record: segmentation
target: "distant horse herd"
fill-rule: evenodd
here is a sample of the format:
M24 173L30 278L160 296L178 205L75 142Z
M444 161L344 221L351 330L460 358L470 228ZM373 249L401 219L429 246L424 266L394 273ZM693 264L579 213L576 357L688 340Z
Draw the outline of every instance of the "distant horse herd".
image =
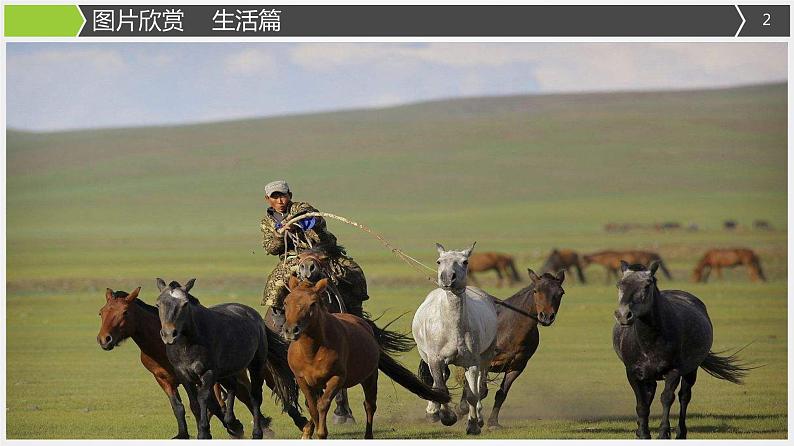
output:
M658 254L644 251L604 251L582 255L571 250L553 249L539 274L529 269L530 284L504 301L468 283L473 273L493 269L510 284L520 281L512 256L495 253L473 254L474 245L460 252L438 245L437 285L415 312L410 336L378 327L373 320L341 312L341 300L332 298L324 256L308 256L319 267L302 269L288 281L290 292L285 301L286 321L280 333L273 331L254 308L232 302L206 307L191 293L195 278L184 284L156 279L159 294L153 307L139 299L140 287L130 293L107 289L97 341L103 350L110 350L129 337L141 348L141 361L167 395L179 428L174 438L189 438L184 407L177 388L183 386L197 424L197 438L211 438L209 417L216 416L230 435L239 439L245 430L233 411L238 398L253 415L252 438L271 436L270 419L262 413L263 386L269 387L304 438L328 438L326 419L331 403L348 388L361 384L364 394L365 438L373 438L373 420L377 408L378 370L426 402L426 420L452 426L460 416L467 416L466 434L477 435L486 424L483 407L489 373L504 374L486 425L490 429L500 428L499 413L510 389L539 346L539 326L550 327L558 317L566 275L574 268L578 280L585 283L584 268L593 262L607 268L607 281L613 276L618 280L618 305L614 313L613 347L626 369L626 375L637 401L637 438L649 438L648 416L658 381L665 381L661 397L663 412L658 437L670 438L669 412L679 383L680 413L676 438L687 438L686 413L699 367L715 377L739 384L750 368L735 357L712 353L712 325L702 301L688 292L658 290L656 272L672 277ZM705 282L711 269L745 264L750 270L752 280L765 280L757 255L746 249L709 250L695 269L695 280ZM463 394L457 408L453 407L447 382L452 364L464 370ZM391 356L411 351L416 346L421 361L417 375L406 369ZM303 416L298 392L302 393L309 419Z
M573 269L580 283L587 283L583 270L592 264L602 265L606 270L606 283L610 284L612 280L618 278L621 260L631 264L642 264L648 266L654 261L658 262L659 268L668 280L672 280L672 276L660 255L654 252L638 250L605 250L582 255L572 249L559 249L555 248L551 252L540 270L541 274L547 272L554 272L562 270L570 274ZM766 281L761 265L759 256L752 250L744 248L722 248L708 250L694 268L692 276L692 282L707 282L711 269L716 270L717 276L722 279L722 269L743 266L747 268L751 282ZM507 254L494 252L474 253L469 262L469 275L473 282L479 286L479 282L474 279L474 274L492 270L497 274L497 287L503 287L503 278L507 277L509 286L522 281L516 271L514 258Z

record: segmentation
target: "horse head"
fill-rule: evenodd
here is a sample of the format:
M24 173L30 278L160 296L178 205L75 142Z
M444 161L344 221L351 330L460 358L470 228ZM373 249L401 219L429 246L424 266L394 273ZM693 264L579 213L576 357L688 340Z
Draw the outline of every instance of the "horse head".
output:
M297 275L299 280L316 283L323 278L327 278L327 271L329 268L330 257L323 250L313 249L302 252L298 255L298 268Z
M129 337L134 333L135 321L134 312L128 312L129 307L137 297L141 289L139 286L129 294L123 291L114 291L109 288L106 291L106 303L99 311L99 315L101 319L101 324L99 332L97 336L97 341L101 348L107 351L111 350L123 340Z
M158 297L156 305L161 323L160 335L165 344L173 344L178 338L184 334L192 322L192 317L189 303L198 301L188 293L197 279L190 279L183 288L178 282L174 281L167 285L162 279L157 278L157 286L161 293Z
M468 259L472 252L476 242L474 242L469 248L462 251L451 250L447 252L441 244L436 243L437 250L439 255L437 262L438 266L437 280L439 288L456 292L461 292L466 289Z
M284 301L285 309L285 321L282 327L282 334L284 338L290 341L294 341L298 339L302 332L318 323L318 319L323 311L327 311L324 305L325 300L321 298L328 284L328 279L324 278L319 280L316 284L308 281L300 281L295 276L290 276L289 285L290 292L286 297Z
M653 308L655 296L659 293L656 283L655 273L660 265L660 261L653 261L648 268L641 264L630 265L621 259L620 266L622 277L617 283L618 293L618 307L614 314L616 321L622 325L631 325L636 320L650 314Z
M560 270L556 275L544 273L539 277L532 269L528 269L529 276L534 286L533 301L534 310L537 315L538 321L541 325L546 326L552 325L556 318L556 314L559 309L564 291L562 284L565 278L564 270Z

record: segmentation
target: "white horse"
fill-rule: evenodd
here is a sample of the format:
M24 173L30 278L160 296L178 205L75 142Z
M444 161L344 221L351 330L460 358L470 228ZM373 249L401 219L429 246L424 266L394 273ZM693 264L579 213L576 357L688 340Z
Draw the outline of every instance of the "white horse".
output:
M446 381L450 364L465 368L464 396L469 406L467 434L479 434L483 425L482 405L481 401L487 391L486 379L489 366L495 350L497 329L497 313L491 296L478 288L466 286L468 259L475 245L463 251L446 251L440 244L436 244L439 253L438 266L438 288L430 292L417 310L412 323L412 331L421 358L429 367L433 382L433 387L448 392ZM448 404L429 402L426 410L429 418L434 421L439 420L448 427L457 421L457 417Z

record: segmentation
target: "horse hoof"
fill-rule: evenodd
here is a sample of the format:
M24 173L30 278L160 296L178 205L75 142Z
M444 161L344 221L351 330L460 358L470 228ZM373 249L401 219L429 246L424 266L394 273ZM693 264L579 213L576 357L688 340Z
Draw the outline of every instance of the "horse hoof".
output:
M478 423L477 423L480 428L482 428L484 425L484 420L482 419L478 419Z
M466 434L469 435L478 435L481 433L481 429L477 422L473 420L469 420L467 424Z
M197 436L197 439L212 439L212 437L210 433L208 432L205 433L199 432Z
M263 431L256 431L252 432L252 439L262 439L263 437Z
M644 432L637 430L639 431L635 431L636 438L639 439L650 439L652 438L650 432Z
M433 412L435 413L426 413L426 420L431 423L435 423L441 420L438 412Z
M659 432L658 439L669 439L671 438L670 431L668 430L663 430Z
M175 436L171 438L174 439L188 439L190 438L188 434L186 433L179 433Z
M262 438L272 439L276 437L275 433L272 429L268 428L263 428Z
M338 415L334 414L333 417L333 423L337 425L345 424L347 421L347 416L343 415Z
M238 439L242 438L244 434L244 427L240 421L236 419L227 423L226 429L228 434L232 437Z
M441 411L439 412L441 423L446 426L451 426L456 423L458 419L456 414L452 411Z

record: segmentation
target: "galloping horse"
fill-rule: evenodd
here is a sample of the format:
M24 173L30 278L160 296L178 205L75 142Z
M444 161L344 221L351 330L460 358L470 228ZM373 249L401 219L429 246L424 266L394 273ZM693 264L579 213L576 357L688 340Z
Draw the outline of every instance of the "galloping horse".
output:
M579 254L576 251L568 249L557 249L553 249L548 258L540 270L541 275L548 272L555 273L561 270L569 273L571 268L576 268L577 276L581 283L586 283L585 277L583 273L583 269Z
M209 308L203 306L189 292L196 279L192 279L183 287L175 281L167 285L158 277L157 284L161 293L156 301L161 325L160 336L165 344L168 359L175 369L176 375L192 399L197 399L199 404L198 429L198 439L211 439L208 412L216 409L217 401L211 397L214 384L219 381L228 391L226 405L225 420L228 424L234 417L234 401L237 388L229 383L235 377L247 369L251 378L251 406L253 421L252 438L263 439L263 430L271 420L261 415L262 389L267 373L274 379L274 393L284 405L285 411L290 406L297 406L297 389L286 359L287 347L278 335L266 328L263 320L257 311L250 307L235 303L220 304Z
M538 324L549 327L556 319L564 292L562 285L565 278L565 272L560 270L556 276L548 273L538 276L533 270L527 269L532 283L503 302L510 307L497 305L498 322L496 352L490 363L489 371L493 373L504 373L504 377L495 397L494 405L487 422L487 426L492 429L500 428L498 417L501 408L513 383L524 370L529 360L537 350L539 343L539 335ZM457 412L462 416L468 409L468 404L462 396Z
M446 382L449 364L465 368L465 377L464 396L470 406L466 434L479 434L484 423L481 400L487 393L486 380L491 360L494 355L497 339L497 314L492 296L477 288L466 286L468 260L475 245L463 251L446 251L441 244L436 244L439 255L438 264L438 288L430 292L415 313L411 329L421 358L428 366L433 380L433 387L448 393ZM434 421L440 419L443 424L448 426L457 422L457 417L448 405L430 401L426 410L429 418Z
M621 261L625 261L630 263L641 264L648 266L651 262L655 261L659 262L658 266L665 275L668 280L672 280L672 276L659 255L653 252L633 250L623 251L617 251L607 250L585 255L583 257L583 266L585 267L592 263L601 264L606 268L606 281L609 285L612 276L618 279L618 270L620 269Z
M106 303L100 310L101 325L96 341L105 352L112 350L126 339L131 338L141 350L140 359L144 367L152 374L159 385L167 395L178 424L178 433L173 439L189 439L185 415L185 409L178 391L179 384L172 365L168 360L165 347L159 335L160 323L156 308L147 304L138 298L141 287L138 287L130 293L123 291L114 291L108 288L105 295ZM240 400L249 408L251 403L245 391L250 385L246 373L241 373L234 382L241 396ZM238 438L242 432L242 424L236 419L225 426L230 435ZM198 419L199 409L197 400L190 399L190 409ZM221 412L213 413L225 424L223 413L224 403L220 400ZM215 388L216 399L219 395L219 389Z
M660 397L663 409L659 437L663 439L670 438L669 412L674 401L676 387L681 383L679 394L680 406L677 438L683 439L687 437L686 418L687 407L691 399L691 390L696 381L698 366L711 375L738 384L749 369L738 363L735 354L727 357L719 356L711 351L713 335L713 328L704 303L692 294L677 290L659 291L655 276L659 262L653 262L649 268L639 264L629 265L622 261L620 268L622 276L618 283L619 305L614 314L616 321L613 331L613 348L625 366L627 378L635 394L638 428L635 435L639 438L651 438L648 421L651 403L655 393L657 381L664 380L664 389Z
M741 248L734 248L730 249L713 249L706 252L693 271L693 282L706 282L712 268L716 269L718 278L722 278L722 268L742 265L747 266L751 281L755 282L759 280L766 281L766 279L760 264L760 260L756 253L749 249Z
M513 257L509 255L495 252L475 253L468 259L468 275L473 284L480 286L473 273L494 270L498 277L497 287L502 287L504 277L507 277L508 285L511 286L515 283L521 281L515 266Z
M367 416L365 439L373 438L373 420L376 409L378 370L382 371L399 384L420 397L446 403L450 400L449 394L431 389L388 355L396 348L402 349L402 345L395 345L373 330L373 324L349 313L328 313L325 292L329 279L321 279L316 285L306 281L300 282L293 275L289 283L290 293L285 299L285 311L284 336L291 341L288 352L288 361L300 388L306 399L311 418L304 428L302 438L309 439L316 432L318 438L325 439L328 435L326 419L328 409L338 391L361 384L365 395L364 407Z

